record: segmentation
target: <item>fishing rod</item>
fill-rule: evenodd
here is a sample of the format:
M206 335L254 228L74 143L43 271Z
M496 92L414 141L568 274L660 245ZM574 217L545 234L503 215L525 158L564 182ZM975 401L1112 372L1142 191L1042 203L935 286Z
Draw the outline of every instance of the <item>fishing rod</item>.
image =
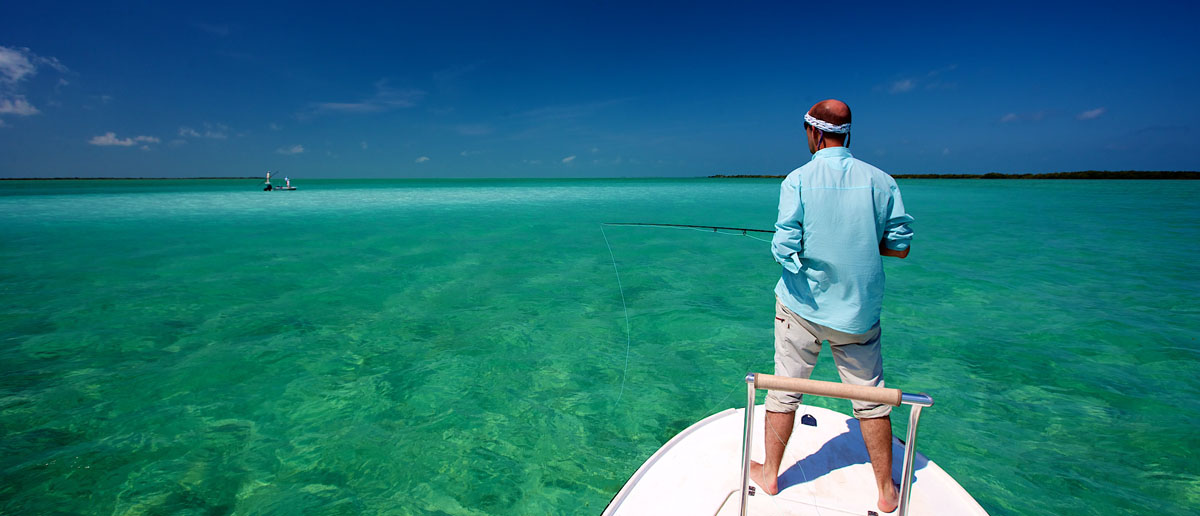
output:
M771 230L767 230L743 228L695 225L675 224L647 223L610 222L609 222L605 222L601 225L616 226L633 226L656 227L673 227L697 229L710 229L716 232L720 230L733 231L739 231L745 236L747 232L768 233L775 233Z

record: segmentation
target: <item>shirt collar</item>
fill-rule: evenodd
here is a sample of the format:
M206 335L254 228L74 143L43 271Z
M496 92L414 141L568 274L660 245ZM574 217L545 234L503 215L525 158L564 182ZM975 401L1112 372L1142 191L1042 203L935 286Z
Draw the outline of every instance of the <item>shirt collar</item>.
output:
M840 146L836 147L827 147L816 152L812 155L812 159L823 158L848 158L852 157L850 152L845 146Z

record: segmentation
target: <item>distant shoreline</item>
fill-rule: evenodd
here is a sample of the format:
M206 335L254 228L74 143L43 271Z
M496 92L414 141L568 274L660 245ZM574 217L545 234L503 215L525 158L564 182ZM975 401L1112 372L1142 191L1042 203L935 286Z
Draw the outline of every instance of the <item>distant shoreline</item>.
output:
M1004 174L998 173L976 174L895 174L891 176L897 179L1100 179L1104 180L1113 179L1156 179L1179 180L1200 180L1200 172L1196 171L1078 171L1076 172L1063 172L1032 174ZM773 178L778 179L786 177L785 175L714 175L707 178Z
M1123 179L1186 180L1200 180L1200 171L1078 171L1070 172L1011 174L996 173L976 174L892 174L895 179L1087 179L1098 180ZM200 177L22 177L10 178L0 177L0 181L100 181L175 180L263 180L261 176L230 177L226 176L202 176ZM712 179L782 179L787 175L763 174L718 174L701 177ZM469 180L473 178L396 178L397 179L456 179ZM527 179L525 178L474 178L479 179ZM604 179L602 178L570 178L574 179ZM649 177L645 179L662 179L658 177ZM630 178L612 178L616 179L632 179Z
M0 178L0 181L20 181L43 180L53 181L76 180L236 180L263 179L259 176L245 177L232 177L223 176L219 177L51 177L39 178L35 177L15 178Z

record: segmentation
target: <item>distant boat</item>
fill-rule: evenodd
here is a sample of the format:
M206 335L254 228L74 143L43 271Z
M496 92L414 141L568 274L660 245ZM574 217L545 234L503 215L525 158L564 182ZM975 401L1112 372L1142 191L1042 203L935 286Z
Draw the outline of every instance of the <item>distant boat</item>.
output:
M266 191L285 190L289 191L296 190L296 187L292 186L289 178L285 177L285 185L281 186L274 186L271 182L271 173L269 170L266 174L265 188L264 186L263 190Z

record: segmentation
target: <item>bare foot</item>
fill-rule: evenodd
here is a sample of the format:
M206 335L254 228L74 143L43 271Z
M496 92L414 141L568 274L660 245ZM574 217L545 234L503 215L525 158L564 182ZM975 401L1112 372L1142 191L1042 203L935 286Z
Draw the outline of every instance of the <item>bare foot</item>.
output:
M894 511L898 508L899 497L895 485L889 485L886 492L881 491L877 504L878 508L885 513L890 513Z
M752 461L750 465L750 475L752 480L762 488L762 491L769 495L774 495L778 493L777 477L767 480L763 464Z

